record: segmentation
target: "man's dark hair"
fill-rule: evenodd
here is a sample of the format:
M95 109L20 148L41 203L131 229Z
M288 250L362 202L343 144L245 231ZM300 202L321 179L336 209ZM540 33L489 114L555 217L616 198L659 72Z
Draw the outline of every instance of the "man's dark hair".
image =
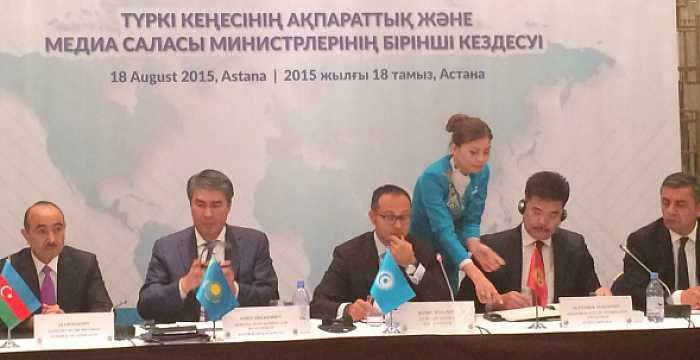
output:
M678 189L688 187L693 191L694 197L696 203L700 203L700 186L698 185L696 177L682 172L676 172L666 177L661 186L661 190L665 187L674 189Z
M534 174L529 177L526 183L525 192L526 199L536 196L543 199L552 201L561 201L565 206L569 198L570 189L569 184L565 177L564 177L558 173L549 171L542 171Z
M234 193L234 191L232 183L228 177L220 171L211 169L206 169L190 177L187 183L187 193L189 201L191 202L194 189L201 188L211 190L220 191L224 194L230 206Z
M32 209L37 206L51 206L55 208L60 212L64 222L65 224L65 217L62 210L55 203L48 201L41 200L43 201L38 201L33 204L25 211L23 223L24 227L24 229L28 231L30 228L29 218L29 214Z
M371 208L372 210L376 210L378 207L378 202L381 196L386 194L403 195L408 199L410 204L411 200L410 195L402 188L398 186L391 184L385 184L374 190L373 195L372 193Z

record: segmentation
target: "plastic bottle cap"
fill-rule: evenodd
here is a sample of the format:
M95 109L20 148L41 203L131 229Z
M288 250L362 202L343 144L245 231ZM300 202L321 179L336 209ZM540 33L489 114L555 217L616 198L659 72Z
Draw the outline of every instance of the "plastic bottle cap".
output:
M304 288L305 286L304 280L298 280L297 283L297 288Z
M656 272L651 272L650 275L651 280L657 280L658 278L658 273Z

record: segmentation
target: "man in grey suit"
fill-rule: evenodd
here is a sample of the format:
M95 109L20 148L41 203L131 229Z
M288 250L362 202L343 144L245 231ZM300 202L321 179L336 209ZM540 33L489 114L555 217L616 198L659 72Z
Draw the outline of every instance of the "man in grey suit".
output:
M232 184L226 175L216 170L207 169L193 175L187 183L187 192L194 226L161 238L154 245L144 284L139 292L138 312L145 319L152 319L158 322L200 321L205 319L195 295L200 284L209 259L213 258L219 261L228 284L241 306L264 306L274 299L278 299L278 282L269 253L269 243L265 234L260 231L226 224L234 193Z
M518 209L522 216L522 223L515 228L497 233L482 236L481 241L495 251L506 261L506 265L500 269L486 275L502 296L503 304L493 307L497 309L510 309L526 307L535 302L542 304L558 302L559 297L584 296L591 294L602 296L611 295L610 289L601 286L594 268L594 261L588 250L582 235L559 227L560 223L567 218L566 212L564 208L569 198L569 183L563 176L555 172L543 171L534 174L527 180L524 199L519 202ZM464 280L457 297L470 300L476 298L471 282ZM531 288L536 298L530 299L521 292L523 288Z
M24 217L24 227L21 232L29 246L10 256L11 264L42 304L36 313L47 314L55 314L79 312L103 312L112 310L112 303L104 284L95 254L64 245L66 225L63 212L56 204L46 201L40 201L27 208ZM25 321L18 329L30 329L30 321ZM0 270L5 266L5 259L0 264Z

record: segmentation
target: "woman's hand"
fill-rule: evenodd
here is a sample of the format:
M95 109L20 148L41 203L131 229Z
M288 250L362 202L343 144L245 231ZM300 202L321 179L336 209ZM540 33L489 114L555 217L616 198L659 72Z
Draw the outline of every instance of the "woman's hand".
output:
M484 304L503 304L501 296L493 285L476 266L473 262L469 262L462 269L474 284L476 295L479 301Z
M491 248L484 244L477 238L469 238L467 241L467 249L472 254L472 258L479 263L482 268L487 272L491 272L495 271L505 264L505 261L495 252Z

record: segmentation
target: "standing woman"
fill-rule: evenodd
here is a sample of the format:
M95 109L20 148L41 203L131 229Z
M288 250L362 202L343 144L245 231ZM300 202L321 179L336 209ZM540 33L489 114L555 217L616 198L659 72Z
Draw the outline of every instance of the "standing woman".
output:
M455 114L447 122L446 129L452 136L449 154L428 166L417 181L414 190L410 233L417 237L431 242L436 251L444 256L444 265L452 289L456 294L459 284L459 270L464 271L474 284L477 296L482 303L488 304L501 302L500 296L495 288L476 265L472 261L472 257L477 260L483 269L490 272L505 264L502 258L480 241L480 226L486 198L490 171L487 162L490 152L492 133L488 125L480 119L461 114Z

